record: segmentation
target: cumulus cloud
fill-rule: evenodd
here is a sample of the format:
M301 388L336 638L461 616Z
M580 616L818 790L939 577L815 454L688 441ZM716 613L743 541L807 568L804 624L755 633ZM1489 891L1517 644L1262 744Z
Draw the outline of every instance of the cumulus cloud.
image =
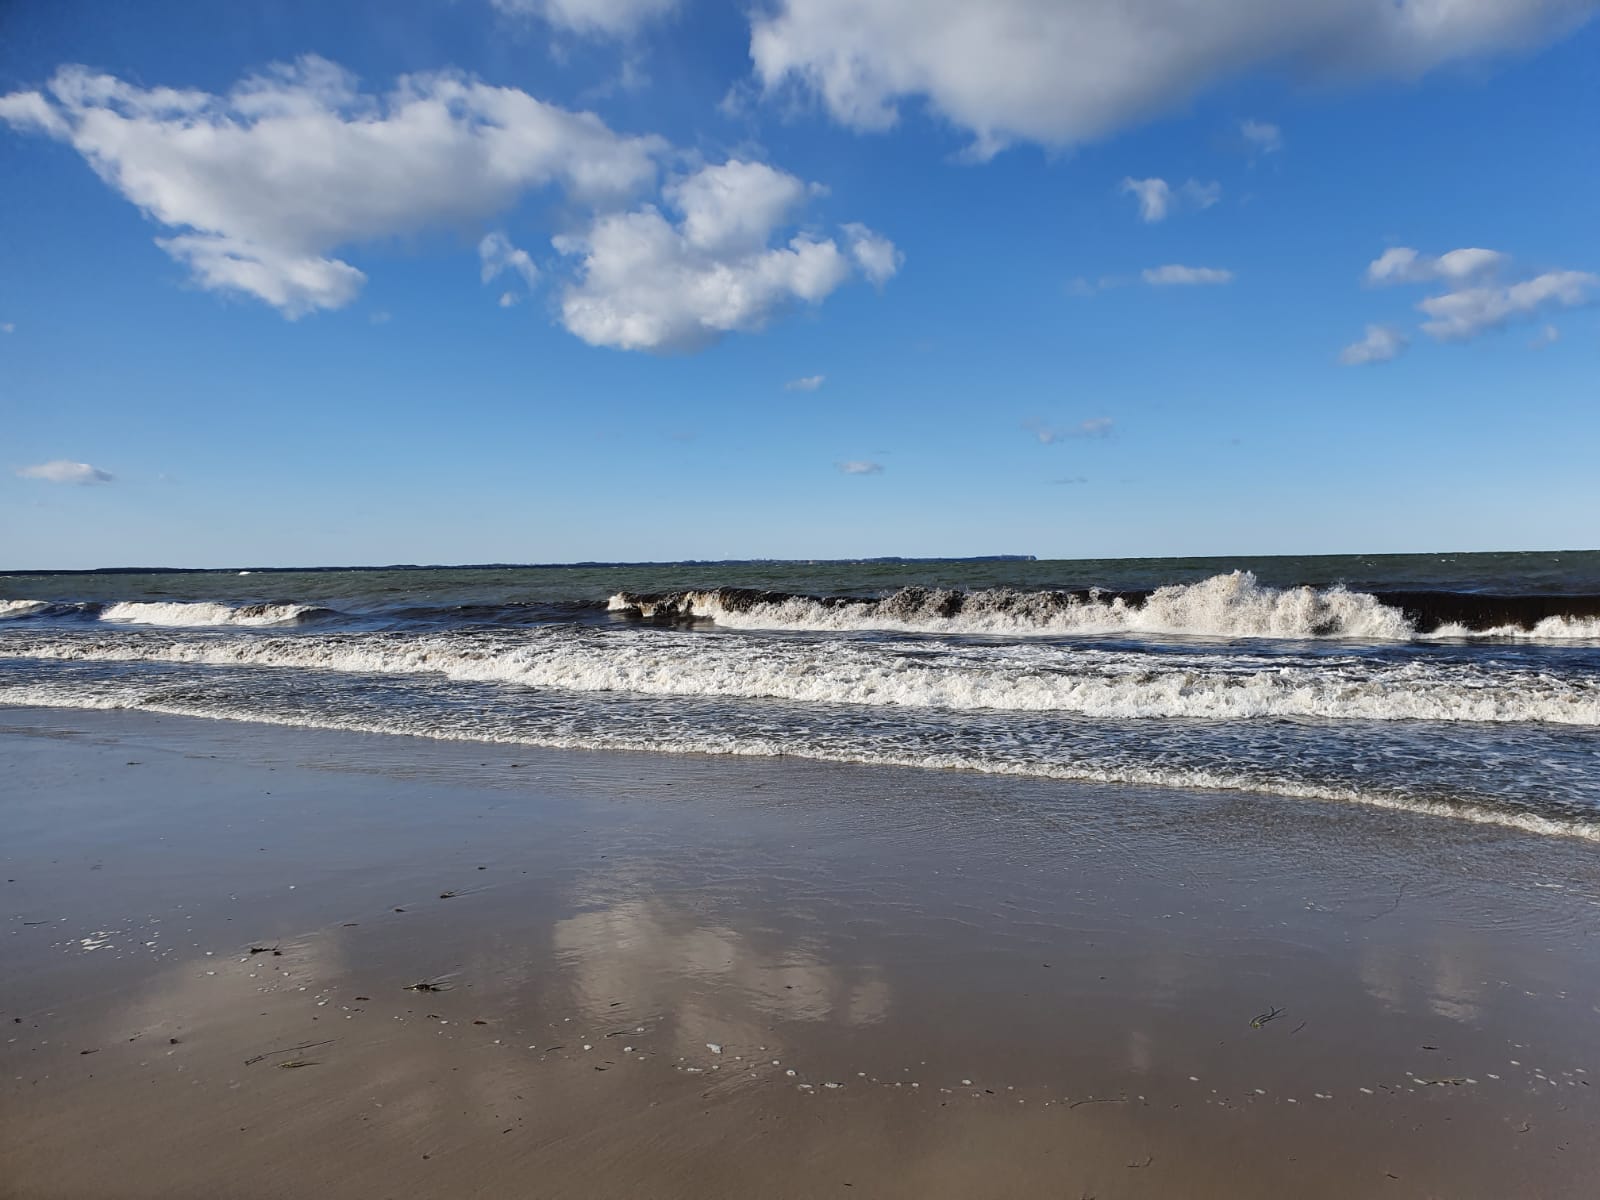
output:
M557 29L588 36L620 38L630 37L646 24L671 14L678 6L679 0L491 0L493 7L504 14L517 17L530 16L541 18Z
M1162 178L1156 177L1140 180L1129 177L1122 180L1121 191L1136 196L1142 221L1151 223L1163 221L1180 203L1203 210L1219 202L1222 194L1221 184L1214 181L1205 183L1191 178L1175 189Z
M785 241L773 242L807 199L825 190L762 163L735 160L669 180L656 203L639 203L656 190L659 163L672 149L659 137L618 135L595 116L545 103L516 88L496 87L451 71L406 76L385 96L362 92L354 76L328 60L310 56L243 80L225 95L139 86L80 67L62 67L45 89L0 96L0 120L71 144L108 184L173 233L156 240L203 288L260 299L291 319L350 304L367 280L362 270L338 256L363 243L491 218L542 186L559 189L577 214L574 233L553 240L577 276L562 292L561 319L566 328L591 344L651 350L696 348L732 330L753 330L793 303L818 303L854 274L880 287L899 270L903 257L890 240L860 224L844 224L835 238L794 227ZM485 285L511 272L531 288L540 274L531 256L496 230L477 247ZM650 5L552 2L543 8L600 26L624 10L643 13ZM502 288L501 306L516 304L520 293Z
M104 181L175 235L157 240L204 288L256 297L292 318L349 304L364 284L364 273L333 253L349 246L503 212L531 189L554 184L583 201L624 196L654 181L660 139L617 135L595 116L547 104L516 88L494 87L454 72L405 76L385 97L361 92L355 76L323 58L310 55L244 80L225 95L140 86L78 66L62 67L44 90L0 96L0 119L73 145Z
M1345 365L1361 365L1392 360L1400 355L1408 345L1408 340L1402 332L1391 326L1368 324L1362 339L1345 347L1339 355L1339 361Z
M1177 264L1170 264L1146 269L1141 272L1141 277L1145 283L1152 286L1195 285L1214 285L1230 283L1234 278L1234 272L1226 269L1188 266Z
M1428 319L1421 324L1422 331L1439 340L1466 340L1515 320L1555 307L1575 307L1589 302L1600 287L1600 276L1579 270L1552 270L1508 281L1506 276L1514 274L1509 254L1477 247L1459 248L1435 257L1422 254L1410 247L1393 247L1367 266L1366 279L1371 284L1444 284L1449 290L1424 298L1416 306Z
M785 383L785 389L791 391L803 391L810 392L818 390L823 384L826 376L820 374L797 378Z
M1509 261L1508 256L1496 251L1480 248L1461 248L1436 257L1422 255L1413 248L1394 246L1368 265L1366 276L1368 283L1381 285L1404 283L1435 282L1459 283L1493 271Z
M848 475L862 475L881 474L884 470L883 465L877 462L868 460L850 460L840 462L836 464L838 470L842 473Z
M780 244L772 244L809 191L799 179L764 164L732 160L722 165L704 167L663 189L667 213L654 206L599 216L584 232L552 239L559 252L579 260L578 279L563 292L560 315L567 329L590 344L649 351L689 350L705 346L729 332L758 330L775 314L797 303L818 304L857 271L880 283L899 262L893 245L862 226L845 226L845 250L834 239L799 231Z
M914 98L972 137L972 155L985 158L1017 140L1059 147L1097 138L1177 108L1223 80L1272 69L1302 79L1416 76L1442 63L1535 45L1574 28L1593 12L1594 0L1298 0L1290 5L1241 0L1196 4L1188 0L941 0L777 0L752 18L751 54L757 79L768 92L789 84L816 96L836 120L859 130L885 130L896 123L902 101Z
M63 460L54 460L44 463L20 468L15 472L19 477L36 479L58 484L90 485L112 482L115 478L111 473L86 463Z
M1113 419L1103 416L1086 419L1071 427L1054 427L1036 419L1031 419L1023 423L1023 428L1029 432L1042 444L1055 444L1068 439L1103 438L1109 437L1114 427Z
M842 226L851 256L869 281L880 288L897 273L905 257L890 240L858 223L850 223Z
M1515 318L1530 315L1550 307L1574 307L1588 302L1600 284L1600 276L1587 272L1563 270L1547 272L1517 283L1506 285L1492 283L1465 288L1424 299L1416 307L1431 319L1422 322L1423 331L1439 340L1465 340L1502 325Z
M1280 128L1274 124L1253 119L1246 119L1240 122L1240 134L1253 151L1264 154L1277 152L1283 145L1283 138Z

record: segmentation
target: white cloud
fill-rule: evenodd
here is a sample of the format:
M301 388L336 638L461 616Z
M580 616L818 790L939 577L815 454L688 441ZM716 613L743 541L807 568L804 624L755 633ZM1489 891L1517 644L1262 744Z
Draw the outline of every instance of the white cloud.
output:
M1558 342L1561 335L1558 327L1548 324L1529 341L1529 349L1540 349Z
M14 323L7 322L7 323L0 324L0 332L8 335L14 333L16 328Z
M807 199L824 190L764 164L737 160L696 170L665 185L659 204L638 205L670 148L661 138L618 135L592 114L565 110L514 88L494 87L455 72L404 76L387 95L363 93L352 75L327 60L309 56L243 80L225 95L141 87L80 67L62 67L45 90L0 97L0 120L71 143L105 181L174 234L157 240L204 288L258 298L291 318L351 304L367 278L341 256L349 247L433 228L480 221L515 206L535 187L559 187L578 210L577 233L553 240L575 262L577 279L562 294L562 324L591 344L655 350L705 346L727 331L756 329L791 303L818 303L854 273L880 286L897 272L903 257L889 240L859 224L844 224L837 239L801 230L773 244ZM511 270L531 288L540 274L531 256L494 231L478 245L485 284ZM596 14L650 6L564 4L560 12Z
M791 391L801 391L812 392L817 390L824 384L825 376L820 374L797 378L785 383L785 389Z
M89 485L112 482L115 477L110 473L89 464L67 460L55 460L21 468L15 472L19 477L37 479L59 484Z
M663 196L672 207L683 214L682 233L689 245L711 254L733 253L762 248L773 228L783 223L806 196L807 189L800 179L762 163L732 160L721 165L705 167L665 187Z
M1384 76L1413 77L1439 64L1537 44L1576 27L1594 10L1593 0L1256 0L984 0L777 0L752 18L751 54L757 78L769 92L789 83L817 96L836 120L860 130L884 130L898 121L900 101L914 97L973 138L972 154L986 158L1016 140L1059 146L1095 139L1177 108L1223 80L1272 69L1306 80Z
M1509 261L1508 256L1496 251L1479 248L1461 248L1437 257L1424 256L1409 247L1393 247L1367 266L1367 282L1379 285L1441 281L1456 283L1496 270Z
M880 288L897 273L904 260L904 256L890 240L858 223L847 223L842 227L852 257L870 282Z
M1477 247L1459 248L1433 258L1408 247L1393 247L1369 264L1365 279L1374 285L1443 283L1451 289L1419 301L1417 308L1427 317L1420 329L1437 340L1466 340L1518 318L1554 307L1574 307L1589 302L1600 285L1600 275L1576 270L1552 270L1508 283L1503 277L1511 272L1512 258L1505 253Z
M252 295L279 309L287 318L294 319L318 309L337 309L353 301L367 278L359 269L336 259L288 253L222 236L186 235L156 241L170 256L187 265L196 283L209 290Z
M1548 272L1511 285L1493 283L1470 287L1424 299L1416 307L1430 318L1421 325L1422 330L1438 340L1465 340L1502 325L1515 318L1532 314L1548 307L1573 307L1588 302L1600 284L1600 277L1587 272L1565 270Z
M836 463L837 469L842 473L848 475L858 475L881 474L884 470L883 465L874 461L866 460L852 460Z
M1148 223L1163 221L1168 214L1172 196L1172 190L1167 182L1160 177L1138 180L1128 177L1123 180L1121 185L1122 191L1135 195L1139 204L1141 219Z
M1143 270L1141 276L1145 283L1154 286L1189 285L1213 285L1230 283L1234 278L1234 272L1226 269L1187 266L1178 264L1170 264Z
M239 82L227 95L138 86L73 65L59 69L45 90L0 97L0 118L18 128L42 132L72 145L104 180L157 222L178 232L157 244L187 266L201 287L257 297L293 317L350 303L365 281L362 271L332 255L341 248L505 211L530 189L555 183L582 200L623 196L653 181L660 139L617 135L594 116L544 103L515 88L493 87L454 72L405 76L386 97L360 92L356 78L328 60L310 56Z
M1129 177L1122 180L1121 191L1135 195L1139 203L1141 219L1148 223L1163 221L1180 202L1198 209L1207 209L1221 200L1222 188L1219 182L1202 182L1191 178L1175 190L1164 179L1156 177L1140 180Z
M679 0L490 0L494 8L510 16L535 16L560 29L589 36L627 37L637 32L643 25L666 16L677 8Z
M1253 119L1245 119L1240 124L1240 134L1253 150L1262 154L1273 153L1281 149L1283 145L1283 138L1280 128L1274 124Z
M1403 333L1394 327L1368 324L1363 339L1344 347L1339 356L1339 361L1346 365L1362 365L1391 360L1399 356L1408 345L1408 340Z
M1113 418L1102 416L1083 420L1074 426L1063 428L1048 425L1036 419L1031 419L1023 423L1023 428L1030 432L1042 444L1055 444L1068 439L1105 438L1110 436L1114 426Z
M537 285L540 272L528 252L515 246L504 232L497 231L486 234L477 247L481 264L480 279L486 285L508 271L521 277L530 291ZM520 295L508 289L500 295L498 303L501 308L512 307L520 301Z
M864 254L855 247L882 243L893 262L898 260L892 245L863 227L846 226L849 254L832 239L799 232L780 245L770 244L807 191L798 179L763 164L734 161L704 168L664 189L666 204L680 215L675 223L654 206L599 216L584 233L552 240L559 252L581 259L577 280L563 292L561 310L565 328L591 344L656 352L700 348L729 332L758 330L776 313L796 303L818 303L844 283L856 267L874 279L876 249Z

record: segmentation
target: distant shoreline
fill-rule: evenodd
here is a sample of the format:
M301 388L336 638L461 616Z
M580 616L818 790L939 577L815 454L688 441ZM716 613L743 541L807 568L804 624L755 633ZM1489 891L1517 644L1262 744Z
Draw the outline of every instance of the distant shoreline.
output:
M752 558L543 562L437 563L297 566L259 566L247 564L212 567L186 567L153 565L83 568L11 568L0 570L0 576L59 577L158 574L299 574L356 572L562 570L630 568L891 565L1060 562L1121 563L1176 561L1199 564L1216 563L1223 571L1240 562L1331 559L1482 558L1518 555L1600 554L1600 547L1588 549L1564 547L1538 550L1440 550L1288 554L1123 555L1044 558L1030 554L927 556L880 556L824 558Z
M1013 562L1039 562L1035 555L1000 554L977 556L881 556L857 558L771 558L604 561L592 560L556 563L522 563L420 564L412 563L377 565L285 566L174 567L166 566L105 567L70 569L17 569L0 571L0 575L52 576L142 574L289 573L371 572L443 570L465 571L482 570L576 569L708 566L755 566L779 564L822 565Z

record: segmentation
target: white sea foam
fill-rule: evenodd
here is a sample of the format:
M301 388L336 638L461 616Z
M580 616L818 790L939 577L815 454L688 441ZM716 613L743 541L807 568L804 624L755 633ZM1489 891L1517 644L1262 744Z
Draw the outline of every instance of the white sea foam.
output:
M108 606L101 611L99 619L106 622L171 627L240 626L265 626L290 623L315 610L315 606L289 603L236 605L213 602L119 602Z
M403 712L381 721L337 714L297 712L292 715L173 700L143 693L133 686L85 691L57 686L0 684L0 705L114 710L123 709L296 727L570 749L703 754L749 757L794 757L816 761L923 769L953 769L989 774L1168 788L1237 791L1346 803L1513 829L1538 835L1568 837L1600 842L1600 823L1556 818L1473 803L1454 803L1379 790L1319 784L1261 774L1150 765L999 761L958 753L914 753L798 744L789 738L762 738L724 731L672 736L617 732L576 735L503 732L484 728L452 728L408 722Z
M1600 726L1600 678L1456 661L1387 661L1360 656L1161 654L1024 644L919 643L914 652L885 643L734 639L658 630L577 631L557 628L522 634L301 634L291 637L129 634L114 639L52 634L5 640L0 652L15 657L292 668L386 675L435 674L463 682L496 682L540 689L704 698L769 699L835 705L1061 713L1113 719L1188 718L1231 720L1310 718L1342 720L1525 723Z
M23 617L32 615L43 611L50 606L47 601L29 600L0 600L0 619Z
M818 599L801 596L766 598L757 594L720 591L691 591L653 598L617 593L608 600L609 611L705 620L732 629L799 631L885 631L988 636L1146 635L1279 639L1345 639L1382 642L1418 639L1507 638L1543 640L1600 639L1600 619L1561 616L1544 619L1532 631L1510 625L1479 632L1454 624L1421 636L1404 613L1372 595L1338 586L1275 588L1262 585L1251 572L1237 571L1194 583L1162 586L1143 600L1001 589L964 593L910 588L876 600Z

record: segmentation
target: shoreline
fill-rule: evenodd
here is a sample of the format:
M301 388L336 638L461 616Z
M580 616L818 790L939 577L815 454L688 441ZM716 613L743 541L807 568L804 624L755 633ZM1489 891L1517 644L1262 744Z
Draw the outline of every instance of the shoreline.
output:
M1600 1158L1592 1135L1600 1040L1593 1021L1600 963L1591 942L1600 883L1584 842L1324 801L819 762L542 749L108 711L8 709L0 714L6 963L0 1146L4 1196L370 1196L426 1188L441 1195L660 1196L966 1195L1405 1196L1581 1195Z

